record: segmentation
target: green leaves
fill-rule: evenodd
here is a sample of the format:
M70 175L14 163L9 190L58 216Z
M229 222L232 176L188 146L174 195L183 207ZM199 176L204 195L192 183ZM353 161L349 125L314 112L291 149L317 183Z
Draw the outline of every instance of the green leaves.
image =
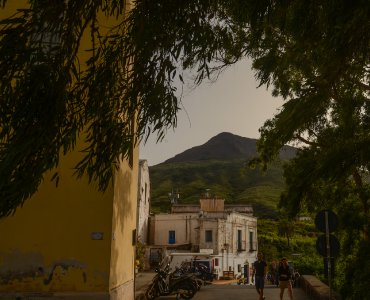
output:
M254 0L242 1L238 0L226 1L185 0L177 3L165 0L153 1L137 1L130 12L124 11L124 1L84 1L59 2L57 6L42 5L43 1L31 1L28 9L19 9L18 14L0 22L0 89L1 93L0 118L0 169L15 170L2 173L5 190L14 188L20 192L14 203L4 210L7 215L35 191L45 172L58 164L60 155L73 150L79 135L86 137L83 159L76 165L76 176L88 175L90 181L97 181L101 190L105 190L111 181L119 157L129 158L134 144L154 133L161 140L169 128L177 126L176 114L181 106L181 95L177 95L178 81L186 85L184 74L194 74L193 84L198 85L205 79L214 79L223 69L247 56L254 60L253 66L260 85L272 86L274 95L283 97L287 102L275 117L266 121L260 132L259 161L266 168L285 143L305 143L306 147L287 174L301 188L306 187L292 177L304 174L304 170L293 172L293 168L307 167L312 173L312 185L295 193L302 196L322 180L344 180L357 169L367 172L369 159L367 152L369 122L368 118L369 86L369 4L358 0L349 6L346 1L333 2L295 1L273 3ZM29 175L35 181L24 189L17 172L36 163ZM97 18L101 13L116 20L115 26L108 27ZM87 47L80 42L86 37L90 37L91 46ZM285 194L285 200L293 198L293 189ZM37 128L24 135L26 125ZM314 169L308 162L312 158L317 164ZM31 143L35 152L26 149ZM86 59L79 56L82 52L86 54ZM349 159L351 153L355 153L354 158ZM28 157L22 164L22 157Z
M97 12L109 8L88 1L70 2L65 6L62 1L57 6L40 5L39 1L33 1L30 9L20 9L17 15L2 21L0 25L1 36L0 41L1 112L0 119L0 199L0 217L10 214L37 190L46 172L58 166L59 157L75 149L77 137L88 129L86 158L77 165L79 175L87 174L91 182L97 180L102 191L107 188L114 171L113 167L121 155L128 156L134 144L133 116L135 108L131 106L130 111L119 105L122 94L121 88L123 75L121 65L116 63L122 61L120 56L112 54L112 50L104 43L110 44L107 38L87 59L88 68L83 72L80 66L79 55L85 46L81 44L82 36L88 34L87 27ZM121 1L112 1L111 13L118 11ZM56 172L52 179L57 184L61 179ZM93 35L99 34L94 30ZM117 51L123 53L122 49Z

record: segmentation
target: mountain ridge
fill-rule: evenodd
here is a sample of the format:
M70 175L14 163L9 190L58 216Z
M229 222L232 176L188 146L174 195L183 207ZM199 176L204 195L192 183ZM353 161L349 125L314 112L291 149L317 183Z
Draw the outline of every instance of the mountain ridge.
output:
M213 137L202 145L193 147L178 154L162 163L149 167L151 182L151 204L153 212L168 212L170 207L169 194L175 192L180 195L179 203L197 203L207 190L212 197L224 198L226 204L252 204L257 216L265 216L269 218L275 218L278 210L277 205L279 201L281 192L286 188L283 176L283 163L293 157L297 149L286 145L280 153L279 158L270 165L266 172L262 172L258 169L252 169L247 166L248 161L257 156L256 149L256 139L247 138L224 132Z
M257 146L256 148L257 139L247 138L227 132L222 132L211 138L205 143L201 145L192 147L159 164L196 161L211 160L226 160L246 158L251 158L257 156ZM288 159L293 158L296 152L296 148L289 146L284 146L280 152L279 158L284 159Z

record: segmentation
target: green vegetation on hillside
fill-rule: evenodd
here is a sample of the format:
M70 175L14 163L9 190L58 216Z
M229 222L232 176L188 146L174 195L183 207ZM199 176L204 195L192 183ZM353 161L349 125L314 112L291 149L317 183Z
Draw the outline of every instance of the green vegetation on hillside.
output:
M258 237L259 251L263 251L267 262L272 262L281 259L282 257L286 257L294 263L294 267L298 269L300 274L311 274L323 278L323 258L316 253L316 240L318 233L312 221L298 222L300 221L291 221L291 234L289 241L279 229L279 221L263 219L258 219Z
M220 198L224 198L228 204L239 203L252 204L255 211L255 215L275 218L277 213L277 204L284 185L282 174L282 162L276 162L264 175L258 170L247 169L245 159L238 159L229 161L203 161L163 164L150 167L150 172L152 191L151 195L152 203L152 211L157 212L169 211L170 204L168 193L178 191L180 194L180 203L198 203L203 194L209 189L209 193L213 196Z

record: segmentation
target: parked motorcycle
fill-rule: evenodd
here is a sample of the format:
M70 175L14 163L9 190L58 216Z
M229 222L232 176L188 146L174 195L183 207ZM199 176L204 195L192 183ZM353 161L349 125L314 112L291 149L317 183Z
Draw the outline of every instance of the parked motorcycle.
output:
M214 274L210 272L208 267L201 263L194 263L193 261L189 262L186 261L181 264L180 268L179 268L181 272L188 274L193 274L193 275L195 279L199 284L200 281L200 285L204 285L211 284L215 277L215 274Z
M196 285L190 275L184 274L179 274L175 272L170 273L169 263L162 269L156 269L155 272L157 273L154 277L152 282L147 289L145 295L147 299L151 300L157 297L161 296L165 296L175 294L177 295L177 299L181 298L186 299L190 299L194 296L197 291Z
M180 276L182 276L187 275L191 280L191 282L197 290L198 292L202 286L206 284L204 282L203 280L199 278L197 273L193 273L190 269L181 265L180 267L176 267L175 271L174 271L173 275Z
M208 267L200 263L201 264L198 264L194 265L194 271L200 279L204 280L206 282L212 282L215 276L214 274L209 271Z

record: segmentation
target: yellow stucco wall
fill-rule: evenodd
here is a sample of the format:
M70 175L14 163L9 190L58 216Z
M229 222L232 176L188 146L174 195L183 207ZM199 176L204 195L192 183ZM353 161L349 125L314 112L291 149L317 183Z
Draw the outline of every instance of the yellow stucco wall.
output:
M50 180L50 176L46 177L38 192L30 199L26 201L24 206L16 211L15 215L0 220L0 234L1 238L0 259L0 274L1 278L0 291L107 291L109 279L111 228L113 188L110 188L105 194L100 193L92 186L88 184L86 179L77 180L72 177L73 167L79 154L75 152L62 159L59 170L61 178L58 188ZM97 233L103 233L103 239L95 240Z
M133 151L133 166L126 161L121 162L112 184L103 195L93 186L88 184L87 179L77 180L72 176L74 166L81 156L77 151L61 159L59 169L60 179L58 188L50 180L51 172L47 175L38 192L11 216L0 220L0 292L100 292L120 294L122 299L131 299L133 292L134 268L134 256L135 248L132 244L132 234L136 226L136 212L138 165L138 148ZM0 20L27 1L18 1L8 1L6 10L0 8ZM82 40L89 49L89 39L85 36ZM88 53L83 51L79 55L84 57ZM115 293L121 289L126 293ZM120 299L119 295L111 298Z

